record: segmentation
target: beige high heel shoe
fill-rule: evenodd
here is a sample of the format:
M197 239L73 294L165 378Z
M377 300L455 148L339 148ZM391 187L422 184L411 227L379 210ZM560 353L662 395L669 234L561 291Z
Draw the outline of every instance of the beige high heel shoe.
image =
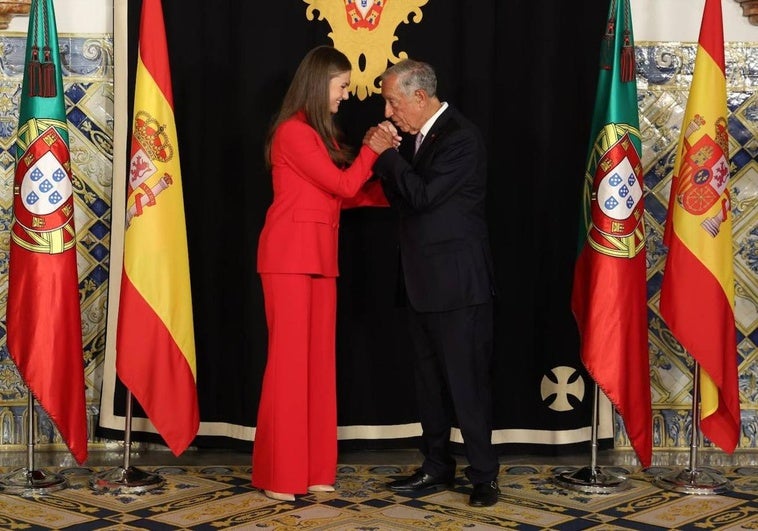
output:
M295 495L290 493L281 493L273 491L268 490L264 490L264 494L269 498L276 500L283 501L295 501Z
M335 492L335 487L331 485L323 484L318 484L316 485L312 485L308 487L308 492L314 493L323 492Z

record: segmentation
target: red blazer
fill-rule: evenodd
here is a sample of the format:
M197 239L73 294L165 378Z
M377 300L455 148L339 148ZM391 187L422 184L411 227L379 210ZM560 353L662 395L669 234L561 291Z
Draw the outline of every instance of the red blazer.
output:
M301 112L279 125L274 135L271 148L273 191L273 201L267 212L263 229L260 234L257 255L257 272L262 273L289 273L314 274L332 277L338 276L338 232L341 208L356 206L384 206L388 204L377 179L361 190L363 186L372 175L372 166L378 155L364 144L352 165L344 170L337 167L329 157L327 149L317 132L307 124ZM342 206L345 198L351 198L350 203Z

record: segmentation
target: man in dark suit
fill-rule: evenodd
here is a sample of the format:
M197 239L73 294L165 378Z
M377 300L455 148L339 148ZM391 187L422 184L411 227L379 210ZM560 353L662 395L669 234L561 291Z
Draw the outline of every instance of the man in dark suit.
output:
M456 421L462 434L468 466L464 472L474 486L468 503L476 508L497 503L499 462L491 442L492 422L491 371L494 285L492 258L485 216L486 175L486 147L478 128L458 111L436 96L436 71L426 63L406 59L390 67L381 77L381 92L385 102L385 115L403 132L416 136L416 153L405 153L404 148L383 150L373 167L391 206L399 211L400 280L404 289L415 356L414 370L421 424L424 461L420 469L409 477L390 482L389 488L396 492L412 492L449 487L454 482L456 462L450 451L451 430Z

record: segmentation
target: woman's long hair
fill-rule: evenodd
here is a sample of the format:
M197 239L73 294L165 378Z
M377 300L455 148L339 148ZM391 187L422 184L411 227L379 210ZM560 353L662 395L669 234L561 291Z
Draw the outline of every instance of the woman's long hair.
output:
M351 163L354 157L352 149L343 143L343 133L337 126L330 110L329 89L330 80L341 74L352 70L352 66L348 58L333 46L323 45L311 49L302 60L297 69L285 95L280 109L269 130L265 146L265 159L267 166L271 168L271 145L274 133L280 124L302 110L309 125L313 127L323 139L332 160L340 167L345 167Z

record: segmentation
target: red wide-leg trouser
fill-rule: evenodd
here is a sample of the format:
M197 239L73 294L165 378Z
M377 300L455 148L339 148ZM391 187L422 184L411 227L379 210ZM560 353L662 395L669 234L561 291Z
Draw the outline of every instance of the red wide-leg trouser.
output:
M335 484L337 462L337 421L335 347L336 323L336 279L297 274L261 274L268 331L268 357L263 379L253 451L252 485L256 487L282 493L305 494L309 485Z

